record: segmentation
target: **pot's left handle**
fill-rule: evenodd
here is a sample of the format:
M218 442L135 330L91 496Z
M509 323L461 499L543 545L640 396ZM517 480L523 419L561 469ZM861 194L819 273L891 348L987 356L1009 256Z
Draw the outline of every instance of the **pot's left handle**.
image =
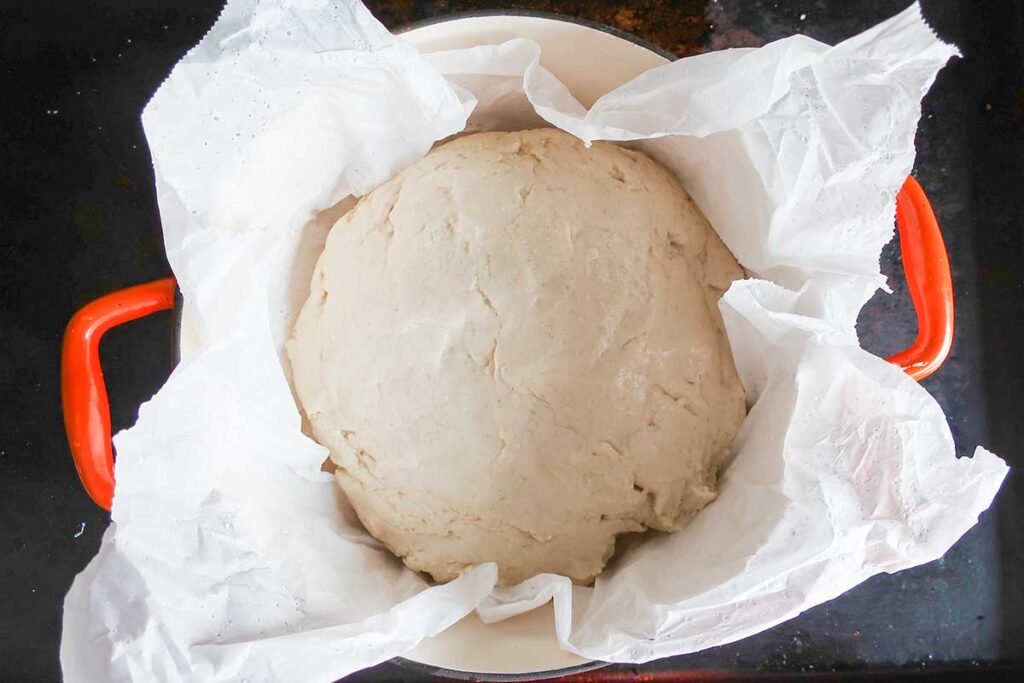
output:
M99 344L104 334L113 327L173 307L176 282L172 277L120 290L93 301L77 312L69 323L64 336L61 365L61 385L63 410L66 430L76 468L88 494L102 508L110 511L114 488L113 453L109 404L99 356Z

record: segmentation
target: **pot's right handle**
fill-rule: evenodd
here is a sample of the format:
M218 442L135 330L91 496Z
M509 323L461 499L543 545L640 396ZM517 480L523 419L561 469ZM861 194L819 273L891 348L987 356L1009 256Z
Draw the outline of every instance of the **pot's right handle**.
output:
M933 210L920 184L910 175L897 196L896 213L902 259L909 292L918 318L918 332L914 343L905 350L890 357L888 361L898 365L914 379L921 380L935 372L947 358L951 349L954 330L954 304L952 280L947 251Z
M99 344L104 334L113 327L150 314L173 307L176 282L172 277L120 290L93 301L77 312L69 323L64 336L61 364L61 388L65 426L76 468L88 494L102 508L110 511L114 487L114 467L109 404L99 354Z

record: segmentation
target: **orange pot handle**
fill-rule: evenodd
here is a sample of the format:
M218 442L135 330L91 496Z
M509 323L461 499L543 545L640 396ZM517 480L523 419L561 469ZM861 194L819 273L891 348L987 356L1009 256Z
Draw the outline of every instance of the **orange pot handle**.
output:
M108 398L100 362L99 347L103 335L112 327L173 307L176 284L172 277L121 290L93 301L78 311L70 321L65 333L62 352L61 384L64 418L71 451L78 473L88 494L102 508L110 511L114 489L112 436Z
M935 372L945 361L951 350L954 331L954 303L952 279L947 252L936 217L920 184L911 176L906 181L897 197L896 213L902 259L909 292L917 315L918 329L914 343L905 350L890 357L888 361L899 366L916 380L921 380Z

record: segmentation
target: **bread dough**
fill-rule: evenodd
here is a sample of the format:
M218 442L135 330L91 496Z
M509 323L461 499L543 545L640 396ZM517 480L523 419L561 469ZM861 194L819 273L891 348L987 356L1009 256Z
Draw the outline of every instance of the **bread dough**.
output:
M366 196L332 228L312 279L311 292L287 344L297 394L317 440L329 448L338 480L367 529L411 567L446 582L473 565L494 560L505 586L548 571L589 583L613 554L616 535L651 528L672 531L715 497L716 471L745 414L745 403L716 301L742 270L673 176L645 154L598 141L590 149L564 131L542 130L468 135L442 145Z

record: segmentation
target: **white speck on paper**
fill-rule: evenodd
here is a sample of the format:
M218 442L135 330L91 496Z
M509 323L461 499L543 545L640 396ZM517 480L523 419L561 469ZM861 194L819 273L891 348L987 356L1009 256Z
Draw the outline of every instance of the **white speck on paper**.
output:
M84 534L85 529L86 525L85 522L80 522L79 528L75 533L73 537L78 538Z

